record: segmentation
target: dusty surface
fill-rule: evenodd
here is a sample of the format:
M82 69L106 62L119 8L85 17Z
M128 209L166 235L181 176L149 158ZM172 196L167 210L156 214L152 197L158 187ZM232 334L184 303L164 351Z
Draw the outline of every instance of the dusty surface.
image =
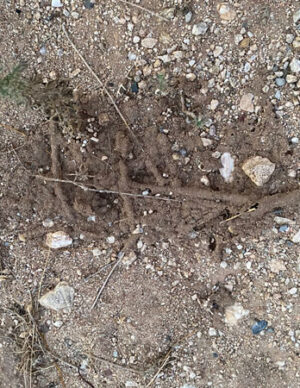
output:
M0 172L1 302L0 387L157 387L166 388L239 387L299 387L299 250L299 140L300 62L298 72L300 26L299 3L292 1L228 1L229 12L220 17L220 1L135 1L155 14L120 1L90 2L61 0L63 7L51 8L51 1L2 1L0 17L0 47L3 75L22 62L27 62L26 76L39 75L45 86L67 78L75 92L78 109L78 125L53 125L42 109L18 104L14 100L0 99L1 125ZM70 314L47 309L38 304L38 298L63 281L76 291ZM275 170L261 187L256 186L243 171L242 166L247 159L258 155L275 164ZM45 244L47 232L65 231L72 239L72 244L59 250L50 250ZM221 155L228 151L234 160L234 169L227 183L221 173ZM225 317L229 306L240 305L248 312L232 326ZM100 84L78 56L62 29L63 25L77 48L100 79ZM267 320L268 328L255 336L251 329L256 320ZM96 294L117 261L117 266L94 307ZM114 99L127 125L110 101L101 83Z

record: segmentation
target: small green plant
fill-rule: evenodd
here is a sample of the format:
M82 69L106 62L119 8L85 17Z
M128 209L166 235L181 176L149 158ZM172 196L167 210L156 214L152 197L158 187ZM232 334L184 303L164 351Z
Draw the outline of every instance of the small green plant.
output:
M39 76L30 77L26 77L23 73L26 67L25 65L17 65L11 72L0 79L0 97L9 98L18 103L24 103L29 106L41 109L48 119L55 120L64 131L73 134L75 131L80 129L81 122L80 118L78 104L74 101L73 90L69 85L69 81L65 79L57 80L53 80L45 84Z
M18 65L7 75L0 79L0 96L4 98L10 98L18 102L24 102L23 94L26 88L26 84L22 76L22 72L24 71L25 67L24 65Z

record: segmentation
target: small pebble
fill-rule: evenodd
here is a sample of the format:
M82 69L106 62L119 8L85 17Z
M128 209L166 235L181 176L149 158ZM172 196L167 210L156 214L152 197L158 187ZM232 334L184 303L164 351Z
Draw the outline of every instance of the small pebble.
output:
M193 15L191 11L188 11L185 16L185 21L186 23L190 23Z
M106 241L108 242L106 243L113 244L115 243L115 237L113 236L108 236L110 237L107 237Z
M201 22L199 23L194 25L192 29L192 34L196 36L203 35L207 32L208 27L206 23L205 22Z
M52 0L51 4L53 8L54 7L62 7L63 5L60 0Z
M297 289L298 288L294 287L292 288L287 292L291 295L293 295L297 294Z
M208 332L209 336L217 336L217 332L216 329L212 328L209 328Z
M275 82L278 87L280 87L284 86L286 82L284 78L277 78L276 77Z
M295 243L300 243L300 229L292 238L292 242Z
M90 0L84 0L84 4L83 2L85 8L87 9L91 9L94 8L94 2L93 2Z
M71 237L63 231L59 231L52 233L48 233L46 236L46 240L45 242L46 246L47 246L52 249L58 249L67 247L71 245L72 245L73 241Z
M289 227L288 225L282 225L281 227L280 225L279 232L284 232L288 231Z
M252 327L252 332L254 335L258 334L262 331L266 329L268 324L267 321L263 320L262 320L255 322L255 323Z
M158 39L152 38L144 38L141 42L142 47L150 49L154 48L155 44L156 46L157 40Z

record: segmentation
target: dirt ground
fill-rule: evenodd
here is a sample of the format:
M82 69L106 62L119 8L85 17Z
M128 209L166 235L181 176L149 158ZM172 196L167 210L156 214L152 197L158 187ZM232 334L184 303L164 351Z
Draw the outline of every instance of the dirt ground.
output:
M290 0L246 0L222 2L213 0L131 0L84 1L80 0L2 0L0 6L0 49L1 79L21 63L26 63L25 79L38 79L49 97L44 104L21 103L14 98L0 98L0 255L0 387L75 388L83 387L236 388L300 387L299 362L300 332L299 310L300 236L300 151L300 2ZM67 283L75 293L70 310L54 310L41 305L38 299L63 282ZM260 187L244 171L245 160L257 156L266 158L276 167ZM46 243L47 234L64 231L73 241L63 249L51 249ZM65 113L67 105L62 90L71 90L74 95L69 116L53 119L45 107L53 103L56 110ZM221 170L224 153L231 153L235 168L226 182ZM252 333L263 320L268 325L257 334Z

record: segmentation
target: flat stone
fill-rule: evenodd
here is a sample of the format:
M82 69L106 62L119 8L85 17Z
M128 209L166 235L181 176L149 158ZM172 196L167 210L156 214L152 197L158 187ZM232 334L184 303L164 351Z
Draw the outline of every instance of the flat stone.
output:
M234 160L231 155L230 153L226 152L222 154L221 158L221 162L223 167L219 169L221 175L227 183L232 182L233 179L232 174L234 170Z
M227 3L222 3L217 6L217 10L221 19L224 21L231 21L235 19L236 15L236 13L234 9Z
M294 11L293 18L293 22L296 24L300 19L300 7L295 13Z
M235 305L229 306L225 309L225 323L226 323L231 326L233 326L237 325L238 321L249 314L249 311L243 308L244 307L240 304L236 303Z
M275 218L274 216L274 221L279 225L284 225L286 224L291 225L295 225L296 222L293 220L286 218L278 216L276 216Z
M270 261L269 266L271 271L278 274L281 271L285 271L286 269L286 267L283 261L274 259Z
M264 184L268 182L275 169L275 164L268 159L260 156L256 156L246 160L243 164L242 168L245 173L256 185L260 187L264 185Z
M292 238L292 242L296 243L300 243L300 229Z
M155 44L156 46L157 40L158 39L152 38L145 38L143 39L142 39L141 43L142 47L150 49L154 48Z
M192 34L196 36L203 35L207 32L208 28L208 26L205 22L201 22L199 23L194 25L192 29Z
M73 288L69 286L66 282L61 282L53 289L55 290L50 291L44 295L39 299L39 303L44 307L57 311L65 310L65 311L70 313L73 305L74 295L75 292Z
M60 0L52 0L51 5L53 7L62 7L63 5Z
M296 73L300 73L300 60L295 57L291 60L290 64L290 68L292 72Z
M252 113L254 112L254 105L253 103L254 95L250 93L247 93L243 95L240 101L240 109L247 112Z
M47 246L52 249L58 249L67 247L71 245L73 241L71 237L63 231L59 231L52 233L48 233L46 236L46 240L45 242L46 246Z
M288 84L295 83L298 81L298 77L292 74L288 74L286 77L286 80Z

